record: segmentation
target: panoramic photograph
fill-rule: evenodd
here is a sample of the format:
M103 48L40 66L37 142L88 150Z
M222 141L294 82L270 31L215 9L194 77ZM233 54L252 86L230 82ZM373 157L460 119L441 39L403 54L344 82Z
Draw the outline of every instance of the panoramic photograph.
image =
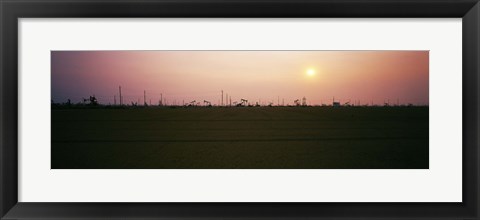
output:
M429 169L429 51L261 51L135 51L51 51L51 169Z

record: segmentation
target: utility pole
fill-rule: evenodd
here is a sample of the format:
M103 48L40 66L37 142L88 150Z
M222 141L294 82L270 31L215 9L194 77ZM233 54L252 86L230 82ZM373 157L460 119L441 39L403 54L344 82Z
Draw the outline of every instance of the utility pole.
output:
M223 106L224 105L223 98L224 98L223 95L223 90L221 90L221 94L222 92L221 97L221 105Z
M161 102L160 100L160 105L163 106L163 93L161 93L161 100L160 98Z
M122 101L124 101L122 99L121 86L119 86L119 93L120 105L124 104L123 103Z
M144 89L144 106L146 106L147 105L146 100L146 92Z
M114 105L116 105L116 95L114 95Z

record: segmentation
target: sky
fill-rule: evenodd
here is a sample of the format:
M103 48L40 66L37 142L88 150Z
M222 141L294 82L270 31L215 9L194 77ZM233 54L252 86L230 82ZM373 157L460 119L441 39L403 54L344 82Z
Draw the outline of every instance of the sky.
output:
M94 95L101 104L119 104L119 85L122 89L123 103L137 102L143 104L145 90L146 102L157 105L161 96L165 103L179 105L193 101L202 102L206 100L215 105L221 104L223 90L224 103L227 103L226 94L234 103L246 98L252 104L294 104L294 100L305 97L309 105L331 104L334 99L342 103L382 105L387 102L394 104L428 105L429 95L429 51L423 51L51 51L51 66L52 100L57 103L66 102L69 98L73 104Z

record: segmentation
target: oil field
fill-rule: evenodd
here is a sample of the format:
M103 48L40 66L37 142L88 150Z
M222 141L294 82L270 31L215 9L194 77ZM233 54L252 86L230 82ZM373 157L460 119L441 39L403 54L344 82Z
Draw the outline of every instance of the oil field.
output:
M429 169L429 51L371 50L362 51L258 50L162 50L114 51L51 51L51 169Z
M232 169L410 169L429 169L428 107L410 106L372 107L300 107L275 107L136 107L124 108L94 107L52 108L52 169L103 169Z

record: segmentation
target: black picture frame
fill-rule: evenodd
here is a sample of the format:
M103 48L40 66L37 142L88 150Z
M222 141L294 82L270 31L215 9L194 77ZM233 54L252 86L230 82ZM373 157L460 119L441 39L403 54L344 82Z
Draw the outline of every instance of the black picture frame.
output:
M210 219L229 218L252 219L366 219L479 219L479 148L478 143L479 99L480 7L478 0L258 0L121 0L114 1L103 0L0 0L1 37L0 42L1 59L0 132L0 171L0 213L1 219L92 219L109 218L136 219L140 218L157 219L174 219L197 218ZM386 18L397 17L420 18L429 17L434 18L453 17L462 18L463 82L463 202L459 203L26 203L18 202L18 139L18 18L46 18L64 17L87 18L150 17L210 17L215 18L238 17L286 18L295 17L357 17Z

